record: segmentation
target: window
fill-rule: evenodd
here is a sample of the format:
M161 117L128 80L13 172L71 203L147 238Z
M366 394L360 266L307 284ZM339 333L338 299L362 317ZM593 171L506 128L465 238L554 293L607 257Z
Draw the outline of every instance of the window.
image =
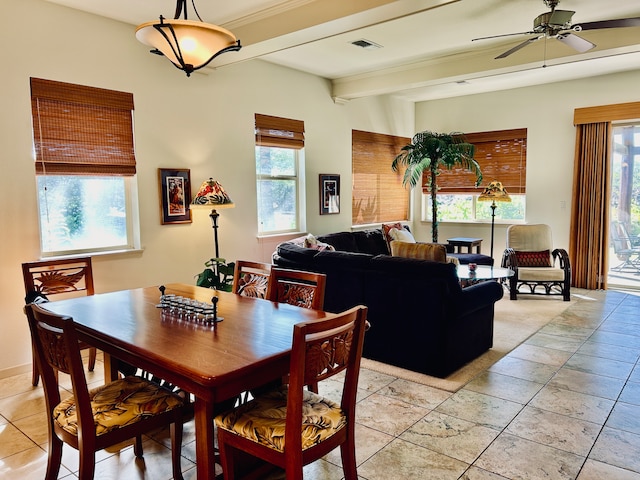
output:
M34 78L31 78L31 95L41 250L44 256L130 249L135 248L139 234L135 196L135 163L132 120L133 94Z
M352 130L352 225L364 225L377 223L408 220L409 214L409 198L410 190L402 185L404 171L394 172L391 167L393 160L401 151L402 147L410 142L409 138Z
M262 235L300 231L304 228L301 224L301 215L303 204L301 192L303 188L304 146L304 122L259 114L255 114L255 125L256 145L255 149L258 210L258 233Z
M514 129L498 131L470 133L464 135L467 142L472 143L475 147L474 157L479 164L483 175L483 186L494 180L501 181L511 197L512 202L496 202L496 217L505 220L524 220L526 209L526 153L527 129ZM491 202L478 202L477 199L483 189L474 187L475 176L460 166L451 170L443 170L438 177L438 220L443 222L491 220ZM431 215L428 191L425 186L423 193L422 221L430 221ZM426 179L423 175L423 184L426 184Z

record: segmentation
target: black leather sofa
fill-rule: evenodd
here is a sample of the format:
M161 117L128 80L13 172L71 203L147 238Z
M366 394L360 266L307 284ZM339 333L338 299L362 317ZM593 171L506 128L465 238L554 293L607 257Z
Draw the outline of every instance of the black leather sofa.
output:
M368 319L372 326L366 334L363 357L438 377L445 377L492 347L493 333L494 304L503 296L503 288L496 282L484 282L462 289L457 278L455 264L441 263L390 256L381 229L353 232L340 232L317 237L317 241L333 245L335 251L306 248L291 242L280 243L273 255L273 263L280 267L326 273L325 311L338 312L359 304L368 305Z

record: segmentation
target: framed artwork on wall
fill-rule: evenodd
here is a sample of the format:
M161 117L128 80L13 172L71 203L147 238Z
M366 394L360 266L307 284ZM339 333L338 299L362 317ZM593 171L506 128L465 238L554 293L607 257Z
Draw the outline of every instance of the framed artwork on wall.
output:
M190 206L191 196L190 169L172 169L158 168L160 203L161 224L165 225L168 224L191 223L192 221Z
M340 213L340 176L336 174L319 174L319 181L320 203L320 215L331 214L335 214Z

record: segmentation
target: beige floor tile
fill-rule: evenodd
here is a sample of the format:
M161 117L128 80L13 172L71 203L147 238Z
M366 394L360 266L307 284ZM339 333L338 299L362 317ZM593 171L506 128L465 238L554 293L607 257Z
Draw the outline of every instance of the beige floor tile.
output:
M545 410L598 424L603 425L607 418L615 402L607 399L550 386L545 386L533 399L529 405L535 407Z
M607 479L616 480L640 480L640 474L627 470L600 462L589 459L586 462L576 480L603 480Z
M508 355L501 359L488 370L509 376L543 384L550 380L557 370L557 367L522 359Z
M510 422L524 406L518 403L479 393L463 389L459 391L438 407L435 411L451 416L496 429L501 429L507 426Z
M542 332L538 332L530 337L525 343L525 345L530 345L565 351L570 353L574 353L579 349L583 342L583 340L570 337L548 334Z
M540 329L538 333L557 336L566 337L578 340L585 341L593 334L594 330L593 328L586 328L573 325L569 325L561 323L558 321L554 320Z
M566 352L554 349L531 345L525 343L520 345L513 350L509 355L518 358L557 367L563 365L568 360L571 355L571 352Z
M375 392L386 386L396 380L396 377L366 369L361 369L359 376L358 388L371 392Z
M12 396L21 393L29 392L34 388L31 384L32 373L30 372L1 379L0 380L0 399Z
M611 428L625 431L640 435L640 406L636 405L628 404L621 402L617 402L612 411L605 425Z
M597 375L569 368L562 367L549 382L547 386L550 386L614 400L617 399L625 383L624 380L606 376Z
M638 338L634 336L630 335L620 334L621 333L603 331L597 330L590 338L590 340L596 342L619 346L632 348L637 347L638 343Z
M410 479L431 480L457 480L468 467L466 463L402 440L396 439L372 458L359 467L358 472L360 476L369 480L406 480Z
M394 440L393 436L381 432L356 423L355 430L356 454L356 464L360 465L368 460ZM326 456L326 460L335 465L341 467L342 464L339 449L335 449Z
M449 456L470 464L481 454L498 435L501 431L436 412L432 412L402 434L399 438Z
M479 468L472 465L460 478L459 480L505 480L505 477L499 475Z
M398 379L379 390L377 393L383 395L393 398L399 399L405 402L428 409L433 409L451 396L451 393L431 387L401 379Z
M573 480L577 475L585 459L579 456L528 440L504 433L499 436L480 457L474 465L510 479L543 480Z
M37 445L23 433L14 426L10 424L6 424L4 425L0 425L0 460L15 454L32 448Z
M589 458L611 465L635 472L640 474L640 435L613 429L605 427L596 442Z
M510 423L505 432L571 453L586 457L594 443L601 429L600 425L528 406Z
M44 410L41 412L18 420L13 423L16 427L26 435L34 442L39 445L46 444L48 440L48 422L46 413Z
M356 411L356 421L361 424L379 431L393 436L397 436L427 414L430 410L382 395L377 394L373 394L358 404Z
M637 361L640 356L640 348L625 347L587 340L580 348L577 353L588 355L633 363Z
M465 386L464 389L497 397L523 404L528 403L533 397L543 386L543 384L517 378L505 375L492 371L486 371L479 375Z
M2 459L0 463L0 478L4 479L35 480L41 480L45 478L47 463L47 453L42 449L34 445L33 447ZM77 478L67 469L63 466L61 466L58 477L59 479L68 478Z
M640 383L632 382L627 382L623 389L622 393L620 394L619 401L627 403L636 405L640 405Z
M629 376L633 368L634 364L610 359L594 357L589 355L575 354L566 362L565 367L584 372L626 380Z

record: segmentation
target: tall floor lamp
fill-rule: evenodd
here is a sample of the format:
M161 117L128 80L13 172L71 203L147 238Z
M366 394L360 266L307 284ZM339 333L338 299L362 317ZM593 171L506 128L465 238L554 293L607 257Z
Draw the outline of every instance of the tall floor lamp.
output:
M478 201L491 201L492 203L490 207L492 211L491 216L492 216L491 229L491 240L490 255L493 260L494 238L494 232L495 216L496 202L511 202L511 198L501 182L494 180L488 185L478 198Z
M219 214L216 209L227 208L234 208L235 205L220 183L210 178L203 182L193 200L191 204L192 208L208 207L213 209L209 215L212 223L214 238L215 258L220 258L218 242L218 220Z

